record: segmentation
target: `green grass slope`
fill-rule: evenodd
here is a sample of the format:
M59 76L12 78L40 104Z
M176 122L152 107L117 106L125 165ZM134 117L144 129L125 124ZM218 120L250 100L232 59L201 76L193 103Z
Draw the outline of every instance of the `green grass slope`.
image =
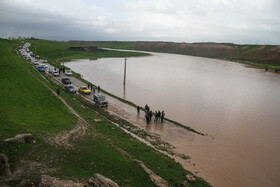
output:
M27 66L26 62L15 54L13 47L19 45L18 43L5 40L0 40L0 61L1 71L0 78L1 94L0 101L1 121L0 121L2 130L1 136L9 136L14 135L16 131L27 132L38 134L54 133L62 130L69 129L77 121L71 113L67 107L53 95L49 93L51 92L46 88L27 71L35 71Z
M50 91L46 88L27 71L35 71L27 66L26 62L19 58L15 52L14 47L18 46L19 42L4 40L0 39L0 64L1 68L0 79L0 85L1 89L0 96L0 140L0 152L7 154L12 164L11 165L13 169L14 163L29 149L30 145L8 145L2 141L4 138L8 138L23 133L31 133L36 137L38 142L42 142L42 137L47 134L53 134L63 130L70 129L75 124L76 120L69 110L63 103L50 93Z

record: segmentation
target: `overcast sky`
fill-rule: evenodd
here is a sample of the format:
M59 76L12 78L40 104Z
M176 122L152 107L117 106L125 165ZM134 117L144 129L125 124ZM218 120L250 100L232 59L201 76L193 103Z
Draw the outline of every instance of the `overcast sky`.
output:
M17 36L34 37L56 40L91 40L106 41L110 40L119 41L162 41L185 42L230 42L242 44L280 44L280 0L0 0L0 33L1 37Z

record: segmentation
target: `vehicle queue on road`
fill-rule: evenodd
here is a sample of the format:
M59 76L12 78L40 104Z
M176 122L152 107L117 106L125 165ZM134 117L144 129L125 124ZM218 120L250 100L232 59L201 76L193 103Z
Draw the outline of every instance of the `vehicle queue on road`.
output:
M40 72L44 72L48 74L50 74L54 77L59 77L61 71L54 67L49 64L48 65L48 60L44 59L41 59L40 56L34 54L34 53L29 50L29 47L32 45L26 41L20 48L19 51L22 57L36 67L36 69ZM72 93L76 93L78 92L82 94L91 94L92 90L93 86L91 83L91 89L87 86L79 86L78 88L72 84L71 80L67 77L63 77L60 81L61 83L65 85L64 88L66 92ZM103 106L108 106L108 102L105 98L100 92L100 88L98 85L98 93L93 94L93 101L97 104ZM71 70L65 70L63 75L69 76L73 76ZM95 93L95 88L93 90Z

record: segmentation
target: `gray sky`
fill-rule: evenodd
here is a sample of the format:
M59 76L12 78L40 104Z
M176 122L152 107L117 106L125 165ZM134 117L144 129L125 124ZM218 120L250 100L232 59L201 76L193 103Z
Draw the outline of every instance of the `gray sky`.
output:
M185 42L230 42L242 44L246 43L253 44L280 44L280 0L0 0L0 35L4 37L15 36L36 37L55 40L97 40L105 41L109 40L120 41L162 41Z

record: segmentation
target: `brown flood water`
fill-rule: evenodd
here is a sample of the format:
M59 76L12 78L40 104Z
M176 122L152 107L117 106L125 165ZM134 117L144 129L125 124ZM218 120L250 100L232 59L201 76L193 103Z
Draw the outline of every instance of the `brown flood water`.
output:
M110 92L142 106L148 104L152 110L164 110L168 118L172 119L209 135L205 137L191 133L181 128L158 124L153 124L145 127L148 131L160 134L175 147L176 151L191 156L191 163L185 162L184 167L194 172L197 171L199 175L215 186L280 186L280 76L260 69L249 68L242 64L219 60L204 58L170 54L152 53L153 56L127 58L127 77L125 90L123 84L124 58L107 58L95 60L77 60L66 64L68 67L81 74L84 78ZM209 137L214 135L214 139Z

